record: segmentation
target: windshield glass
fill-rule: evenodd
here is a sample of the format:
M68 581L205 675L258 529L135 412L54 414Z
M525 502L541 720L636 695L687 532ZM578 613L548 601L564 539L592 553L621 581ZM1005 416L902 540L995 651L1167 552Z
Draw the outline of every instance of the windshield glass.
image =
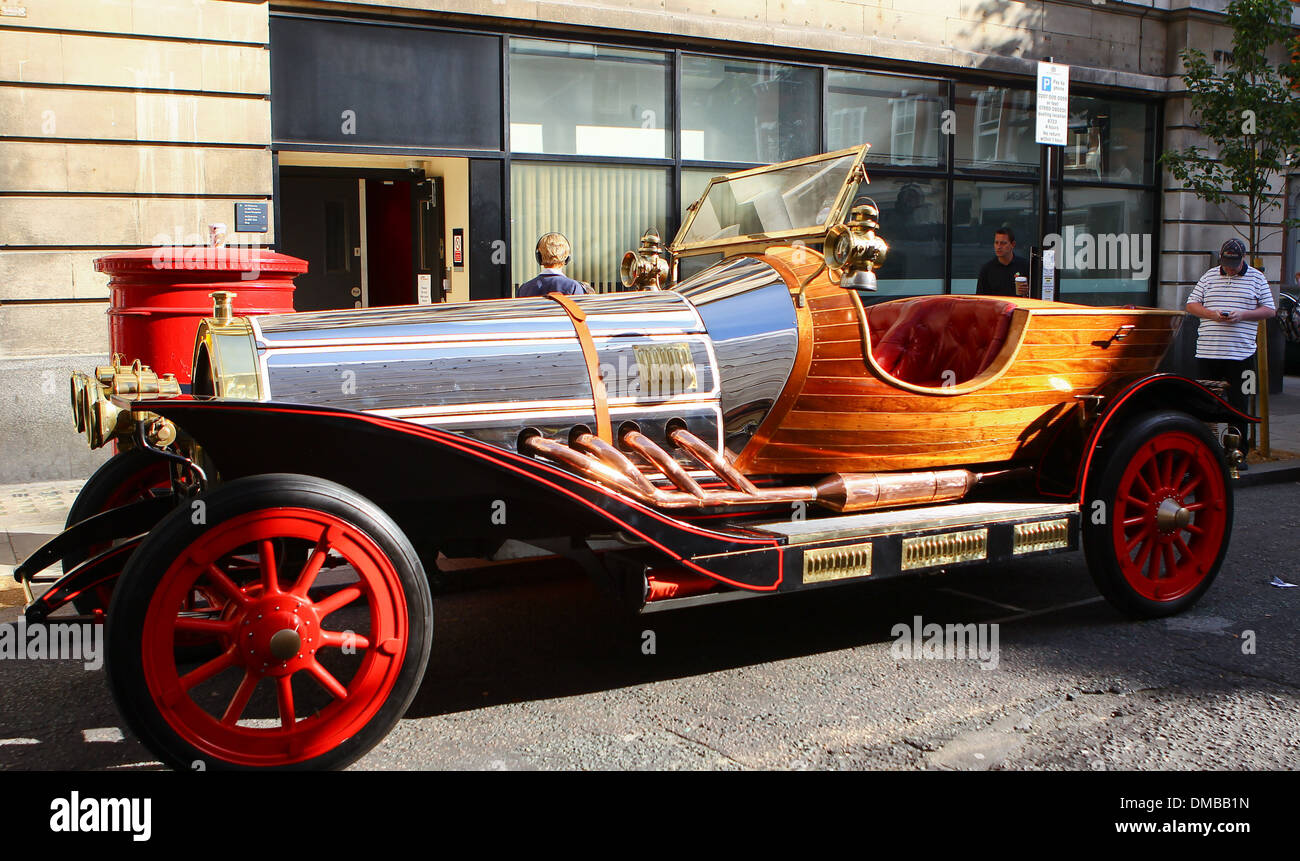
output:
M822 160L778 167L766 171L730 178L720 178L711 185L689 224L674 244L681 246L745 236L822 228L833 215L832 208L859 154L855 152Z

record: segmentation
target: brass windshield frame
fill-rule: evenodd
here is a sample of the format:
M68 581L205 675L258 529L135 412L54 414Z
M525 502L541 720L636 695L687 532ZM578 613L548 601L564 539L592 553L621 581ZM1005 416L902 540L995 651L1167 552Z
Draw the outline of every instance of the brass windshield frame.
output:
M863 165L870 143L780 163L749 169L711 178L702 195L690 208L669 249L676 256L691 256L726 250L740 250L740 246L751 246L744 250L759 249L767 245L784 244L799 240L820 242L832 227L844 221L858 185L866 179ZM682 241L688 234L702 203L716 184L822 161L831 161L856 154L825 223L817 225L767 233L760 233L686 243Z

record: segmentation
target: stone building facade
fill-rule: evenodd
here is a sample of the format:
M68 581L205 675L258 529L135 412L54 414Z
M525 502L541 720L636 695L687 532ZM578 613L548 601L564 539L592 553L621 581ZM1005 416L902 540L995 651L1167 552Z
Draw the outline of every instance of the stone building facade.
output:
M106 277L93 271L96 256L149 245L203 242L209 223L229 224L230 241L300 254L319 272L354 272L355 283L299 282L300 308L506 296L529 273L534 235L553 226L573 231L582 276L607 289L617 256L650 221L670 236L685 206L711 174L871 139L882 208L904 234L891 294L970 291L975 263L989 255L993 225L1006 221L1030 228L1041 176L1031 122L1036 63L1048 57L1071 66L1073 139L1053 177L1055 225L1150 236L1152 257L1139 273L1061 273L1067 301L1133 301L1178 308L1226 233L1229 216L1174 188L1154 162L1159 152L1196 138L1181 91L1179 51L1190 44L1212 55L1232 47L1221 0L592 0L578 4L545 0L287 0L5 0L0 33L0 483L86 475L106 454L90 452L70 426L65 388L68 371L104 362L109 351ZM1258 250L1270 281L1291 284L1296 263L1279 234ZM235 203L266 203L270 216L265 232L236 232ZM315 252L314 235L337 229Z

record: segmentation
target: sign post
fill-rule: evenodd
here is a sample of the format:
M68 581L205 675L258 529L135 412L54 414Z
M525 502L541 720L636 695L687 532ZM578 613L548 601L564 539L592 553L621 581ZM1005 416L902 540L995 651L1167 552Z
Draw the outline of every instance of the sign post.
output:
M1053 147L1066 145L1068 132L1069 66L1054 63L1049 59L1038 63L1036 94L1036 143L1042 145L1040 164L1039 234L1040 246L1051 231L1052 221L1049 217L1052 198L1051 182L1054 171ZM1053 299L1055 294L1055 255L1042 250L1040 254L1040 277L1038 295L1044 299Z

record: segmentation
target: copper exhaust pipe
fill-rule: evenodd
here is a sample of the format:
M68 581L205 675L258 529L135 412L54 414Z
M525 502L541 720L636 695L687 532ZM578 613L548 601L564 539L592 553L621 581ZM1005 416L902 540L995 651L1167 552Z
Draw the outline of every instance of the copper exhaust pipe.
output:
M590 433L582 433L576 437L575 442L578 447L583 449L610 467L616 469L644 495L652 496L657 489L645 477L632 461L614 446Z
M624 434L622 438L623 443L656 467L681 490L703 500L706 494L703 489L675 459L642 433L634 430Z
M954 500L964 497L981 478L968 470L951 470L908 473L834 474L823 479L816 487L819 503L838 512L852 512L887 506L902 506Z
M626 456L615 447L589 433L579 434L574 444L587 452L538 436L528 437L520 446L527 451L550 458L587 479L613 488L628 496L655 507L675 509L813 502L839 513L959 500L985 477L963 469L907 473L831 474L816 485L759 489L722 460L722 455L682 428L671 434L671 438L731 485L751 488L723 491L702 489L665 450L637 431L630 431L622 437L630 447L662 470L680 488L690 488L689 492L668 490L654 486Z
M710 469L733 489L748 494L759 494L758 488L738 471L717 451L683 428L679 428L669 433L669 440L684 450L704 466Z

